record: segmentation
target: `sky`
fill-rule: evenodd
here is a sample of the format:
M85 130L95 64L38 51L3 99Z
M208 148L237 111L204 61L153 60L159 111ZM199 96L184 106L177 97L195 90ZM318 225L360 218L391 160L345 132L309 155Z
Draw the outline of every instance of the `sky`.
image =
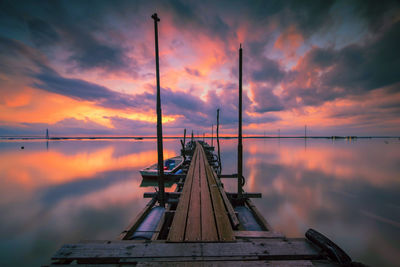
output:
M45 135L47 127L51 136L154 136L156 132L156 92L153 12L160 17L159 32L160 65L163 129L165 136L182 135L184 128L197 134L210 134L212 125L216 123L216 109L220 109L221 135L233 135L237 133L238 111L238 50L241 43L243 48L243 135L277 135L279 130L282 136L303 135L306 124L308 135L373 135L400 136L400 4L396 1L145 1L83 1L0 1L0 136L15 135Z

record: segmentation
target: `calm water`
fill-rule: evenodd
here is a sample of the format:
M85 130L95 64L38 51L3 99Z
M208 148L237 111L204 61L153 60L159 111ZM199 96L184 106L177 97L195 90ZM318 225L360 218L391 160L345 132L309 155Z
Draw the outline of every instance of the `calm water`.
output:
M124 140L52 141L47 144L43 141L0 141L0 266L7 266L48 264L51 256L63 243L74 242L84 239L109 239L116 238L148 201L142 198L144 192L154 191L154 186L141 187L140 169L156 162L155 140L128 141ZM400 141L396 139L382 139L358 140L354 142L322 140L284 139L244 140L246 191L263 193L263 198L254 200L260 210L274 228L290 237L302 237L308 228L312 227L327 235L343 248L356 260L374 266L396 266L400 252ZM222 153L223 173L234 173L236 161L236 140L223 140L221 146ZM167 140L164 144L166 157L176 155L180 148L179 140ZM233 180L225 179L226 189L235 190Z

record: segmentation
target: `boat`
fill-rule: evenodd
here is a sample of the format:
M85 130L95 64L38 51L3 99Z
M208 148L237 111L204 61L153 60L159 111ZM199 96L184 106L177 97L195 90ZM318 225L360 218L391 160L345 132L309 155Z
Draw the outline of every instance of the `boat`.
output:
M180 174L181 170L181 167L184 161L184 157L182 156L175 156L164 161L164 174L167 175L176 174ZM157 179L158 173L158 168L157 163L141 170L140 169L141 176L142 174L143 179Z

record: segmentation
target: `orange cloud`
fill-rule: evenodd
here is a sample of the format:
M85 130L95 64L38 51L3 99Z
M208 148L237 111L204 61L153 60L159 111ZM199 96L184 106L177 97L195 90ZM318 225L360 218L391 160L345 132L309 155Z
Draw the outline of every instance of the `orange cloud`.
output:
M293 26L288 27L282 34L281 33L275 42L273 47L278 50L282 52L285 55L286 59L290 59L291 60L295 59L297 49L303 44L304 40L303 36L297 31L295 26L291 25Z

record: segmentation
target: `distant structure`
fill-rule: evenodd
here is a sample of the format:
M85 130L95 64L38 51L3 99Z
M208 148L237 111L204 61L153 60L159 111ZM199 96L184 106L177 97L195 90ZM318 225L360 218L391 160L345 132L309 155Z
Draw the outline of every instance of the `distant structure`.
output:
M307 125L305 125L305 131L304 138L307 138Z
M49 140L49 132L47 128L46 131L46 139Z
M280 138L280 129L278 129L278 138Z

